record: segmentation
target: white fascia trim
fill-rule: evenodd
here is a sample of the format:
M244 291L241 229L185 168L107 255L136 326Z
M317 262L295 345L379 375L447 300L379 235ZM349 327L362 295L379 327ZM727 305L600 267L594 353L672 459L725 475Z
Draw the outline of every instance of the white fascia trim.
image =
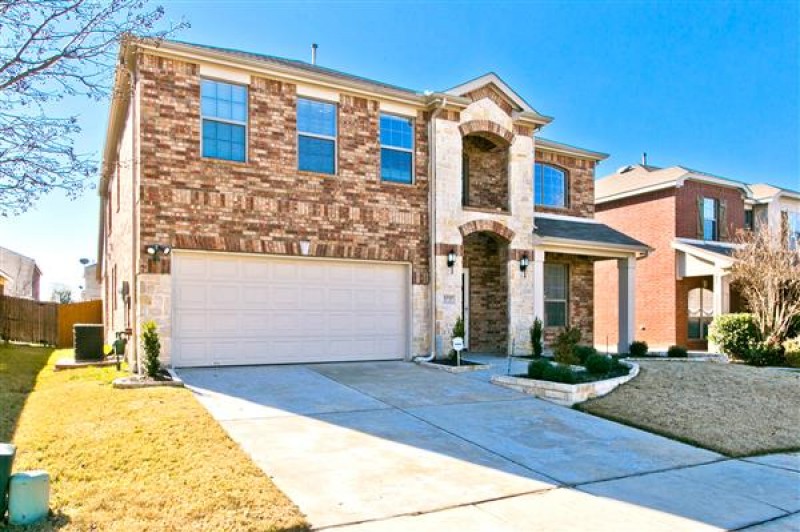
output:
M646 256L649 252L651 248L632 245L617 244L613 245L605 243L591 243L586 241L548 237L542 237L534 234L534 247L543 249L547 251L571 254L576 254L594 256L622 257L639 256Z
M534 210L534 218L539 217L553 219L583 223L601 224L601 222L595 219L591 218L584 218L575 216L567 215L553 214L555 213L538 212Z
M378 100L383 99L405 103L421 107L426 106L426 97L389 88L379 89L357 81L335 78L321 73L317 74L297 69L287 65L273 64L267 66L255 59L239 58L234 59L221 52L206 50L201 51L193 48L187 49L176 43L165 42L158 45L153 45L146 43L139 43L135 45L155 55L172 57L197 63L202 62L213 63L219 66L246 71L258 75L296 83L321 84L334 89L360 95L368 96Z
M600 152L596 152L576 147L567 146L557 142L539 138L537 141L535 148L543 151L566 154L578 158L592 160L599 162L607 159L610 155Z
M677 179L676 186L681 187L686 180L690 180L722 186L729 188L733 188L741 190L744 193L745 197L751 197L752 194L747 184L734 182L729 180L708 175L697 174L689 172Z
M687 254L692 255L712 263L717 268L724 270L729 268L734 264L735 260L730 257L698 248L686 242L681 242L676 239L671 243L671 247L676 250Z
M676 180L670 180L665 182L613 194L607 196L595 197L595 204L599 204L635 196L651 192L677 187L678 185Z
M697 239L693 239L682 237L677 237L674 241L680 243L700 245L712 245L716 246L729 248L734 249L741 249L743 245L729 242L716 241L710 240L709 241Z

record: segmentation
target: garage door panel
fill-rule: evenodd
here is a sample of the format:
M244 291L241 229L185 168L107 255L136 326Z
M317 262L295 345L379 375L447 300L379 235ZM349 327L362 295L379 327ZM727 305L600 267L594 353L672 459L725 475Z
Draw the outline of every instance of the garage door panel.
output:
M173 255L174 314L173 363L178 366L293 363L359 360L396 359L407 355L408 329L408 266L395 264L270 257L207 253L187 253L179 251Z

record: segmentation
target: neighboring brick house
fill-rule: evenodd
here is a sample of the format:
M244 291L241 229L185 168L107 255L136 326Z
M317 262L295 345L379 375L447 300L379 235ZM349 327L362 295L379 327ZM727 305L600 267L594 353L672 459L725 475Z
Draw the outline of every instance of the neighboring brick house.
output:
M616 260L624 277L633 280L635 261L649 250L644 245L593 220L594 167L605 155L538 138L535 134L552 119L539 114L493 73L446 91L423 94L299 61L185 43L128 41L123 45L109 120L100 193L102 200L98 264L104 287L107 334L127 329L137 335L142 322L151 318L159 324L165 361L177 366L392 359L447 352L455 319L464 314L471 350L498 353L530 351L529 329L536 315L546 319L548 339L566 323L582 328L585 342L593 341L592 264L598 260ZM631 305L632 290L619 307L624 318ZM624 337L632 333L632 321L623 319Z
M37 300L40 298L40 287L41 271L34 259L22 255L6 248L0 247L0 295Z
M596 215L599 220L650 245L654 250L640 268L636 283L636 338L647 341L653 350L664 350L672 344L695 350L706 350L708 326L716 315L743 310L744 303L729 283L737 232L766 222L789 235L800 235L800 194L766 185L752 185L679 166L659 168L642 164L623 168L614 174L598 180L596 184ZM601 263L595 266L595 294L600 303L595 306L596 345L616 344L617 322L615 312L617 285L614 273Z

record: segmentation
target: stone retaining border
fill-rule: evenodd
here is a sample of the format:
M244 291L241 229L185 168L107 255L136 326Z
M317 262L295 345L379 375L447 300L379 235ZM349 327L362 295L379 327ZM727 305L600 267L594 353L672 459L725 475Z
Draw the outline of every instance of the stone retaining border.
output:
M451 373L463 373L491 369L492 365L478 364L470 364L459 366L452 366L430 362L420 361L415 362L421 366L444 371Z
M142 380L140 376L136 375L118 378L113 381L113 387L119 389L135 389L155 387L184 387L184 383L172 369L166 368L167 372L171 375L172 380L168 381L164 381Z
M639 364L625 360L619 361L630 368L628 375L589 383L567 384L512 376L496 375L491 378L492 383L544 399L563 406L570 406L594 398L601 397L609 393L617 387L635 378L639 372Z

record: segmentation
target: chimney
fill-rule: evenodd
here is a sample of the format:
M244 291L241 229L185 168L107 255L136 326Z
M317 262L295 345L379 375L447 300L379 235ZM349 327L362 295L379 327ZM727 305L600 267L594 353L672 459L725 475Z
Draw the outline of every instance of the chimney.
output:
M642 154L642 165L646 166L647 164L647 154L648 153L644 152Z
M317 43L312 43L311 48L311 63L312 65L316 65L316 60L318 45Z

